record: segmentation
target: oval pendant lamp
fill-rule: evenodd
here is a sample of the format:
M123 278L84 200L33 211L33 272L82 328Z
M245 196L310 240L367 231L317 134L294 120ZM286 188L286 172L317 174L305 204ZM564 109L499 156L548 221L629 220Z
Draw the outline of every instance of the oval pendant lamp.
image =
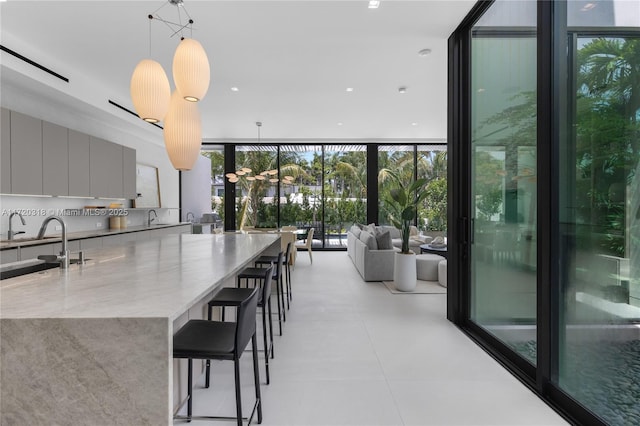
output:
M196 103L185 101L176 89L172 94L168 113L165 118L163 131L166 150L170 160L175 169L182 171L186 171L191 170L197 159L200 153L202 137L200 115Z
M205 97L210 81L210 65L205 51L201 44L197 41L189 38L184 38L179 44L174 54L172 70L175 85L177 90L184 99L190 102L197 102Z
M163 120L168 111L171 92L169 81L165 72L161 65L156 61L149 59L144 59L137 64L132 75L130 85L130 92L134 107L139 117L145 121L152 123L156 123Z

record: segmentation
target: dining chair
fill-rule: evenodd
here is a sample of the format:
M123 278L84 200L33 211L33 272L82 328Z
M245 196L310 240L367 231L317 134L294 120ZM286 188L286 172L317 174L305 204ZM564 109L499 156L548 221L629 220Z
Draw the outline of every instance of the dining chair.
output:
M314 228L310 228L308 232L306 240L302 241L296 242L296 248L303 248L307 250L310 258L310 263L314 262L313 261L312 256L312 246L313 242Z

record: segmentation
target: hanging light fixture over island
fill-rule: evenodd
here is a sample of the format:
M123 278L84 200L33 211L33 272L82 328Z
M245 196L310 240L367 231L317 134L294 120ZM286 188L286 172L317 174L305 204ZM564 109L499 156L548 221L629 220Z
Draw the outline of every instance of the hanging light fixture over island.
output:
M210 82L210 64L204 48L196 39L184 37L183 30L188 28L192 32L193 21L184 7L183 0L168 0L169 4L176 6L178 13L178 24L163 19L157 13L165 4L148 16L150 22L154 19L161 21L174 30L172 35L181 34L181 39L174 54L172 68L174 82L176 89L172 95L167 75L159 63L151 59L142 59L135 68L130 83L130 91L135 110L141 119L150 123L157 123L164 120L164 140L167 153L174 167L181 171L191 170L197 159L200 152L202 136L200 115L196 103L204 98L208 90ZM185 11L188 18L186 23L182 24L180 9Z

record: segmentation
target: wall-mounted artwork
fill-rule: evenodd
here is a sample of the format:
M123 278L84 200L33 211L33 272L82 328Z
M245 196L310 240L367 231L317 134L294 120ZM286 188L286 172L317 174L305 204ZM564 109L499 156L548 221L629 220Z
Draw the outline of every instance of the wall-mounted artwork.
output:
M161 203L159 185L159 175L157 167L137 163L136 168L136 186L137 196L134 202L134 208L157 208L161 207Z

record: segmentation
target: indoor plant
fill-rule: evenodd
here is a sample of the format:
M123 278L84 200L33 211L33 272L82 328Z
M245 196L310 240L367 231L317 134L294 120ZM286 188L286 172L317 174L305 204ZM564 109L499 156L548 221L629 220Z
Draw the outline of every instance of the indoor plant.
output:
M419 203L428 195L425 187L427 180L423 178L418 179L406 186L398 175L392 171L387 169L383 169L383 175L390 178L393 182L392 187L383 199L389 210L389 219L394 226L400 229L402 241L401 249L401 253L396 253L394 265L394 280L396 288L401 291L411 291L415 288L417 279L415 254L409 248L410 227L415 219Z

